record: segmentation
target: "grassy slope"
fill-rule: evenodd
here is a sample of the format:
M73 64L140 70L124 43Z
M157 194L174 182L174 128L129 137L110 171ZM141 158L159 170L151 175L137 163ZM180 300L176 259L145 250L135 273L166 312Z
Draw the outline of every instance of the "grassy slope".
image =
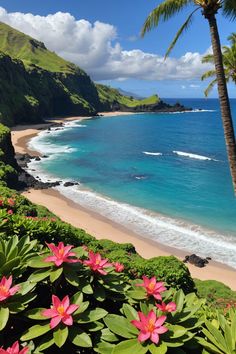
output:
M1 22L0 23L0 51L2 51L10 56L15 59L19 59L23 61L26 67L33 64L38 66L46 70L53 72L72 73L80 69L73 64L66 61L53 52L47 50L43 43L36 40L25 34L20 32L9 26ZM82 70L79 71L82 73Z
M156 95L151 96L147 98L140 100L136 99L131 96L126 96L122 95L119 91L113 88L104 85L98 84L96 84L96 85L99 95L100 100L105 103L108 102L111 104L115 102L117 102L120 104L131 108L140 106L144 105L148 105L157 104L160 100L158 96Z

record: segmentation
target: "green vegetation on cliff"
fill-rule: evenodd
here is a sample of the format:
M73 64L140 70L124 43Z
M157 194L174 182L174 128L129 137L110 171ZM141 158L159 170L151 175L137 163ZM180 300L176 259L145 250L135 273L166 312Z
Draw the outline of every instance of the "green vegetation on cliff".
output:
M77 66L63 59L53 52L49 51L44 44L24 34L5 24L0 22L0 122L10 126L21 123L34 123L39 122L44 118L54 116L84 115L85 116L94 115L99 111L112 111L116 110L129 111L151 111L168 107L156 95L140 100L136 99L131 96L122 95L118 90L102 85L97 84L95 85L87 74Z
M104 106L104 110L114 110L123 108L125 109L130 108L132 109L137 108L137 110L142 107L156 105L160 103L160 98L156 95L154 95L144 99L135 99L134 97L130 96L125 96L120 93L119 90L103 85L99 84L95 84L98 91L99 97L101 102Z

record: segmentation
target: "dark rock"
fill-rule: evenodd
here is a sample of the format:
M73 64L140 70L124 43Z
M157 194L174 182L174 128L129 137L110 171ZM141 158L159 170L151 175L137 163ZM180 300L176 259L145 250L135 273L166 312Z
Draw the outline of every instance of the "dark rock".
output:
M187 255L184 260L184 261L182 262L187 263L187 262L201 268L204 267L205 267L205 266L208 262L209 264L208 259L210 259L210 257L208 257L205 259L198 256L194 254L190 255Z
M50 156L46 155L43 155L42 158L48 158Z
M80 183L76 182L65 182L64 185L66 187L77 185Z
M38 156L36 156L35 159L35 161L40 161L42 159Z

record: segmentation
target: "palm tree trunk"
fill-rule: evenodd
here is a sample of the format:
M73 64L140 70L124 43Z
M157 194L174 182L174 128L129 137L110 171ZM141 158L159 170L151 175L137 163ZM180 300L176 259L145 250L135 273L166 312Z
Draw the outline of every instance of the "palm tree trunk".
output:
M233 186L235 195L236 193L236 149L234 129L233 124L230 106L227 88L224 70L222 56L220 40L215 15L210 15L212 16L207 17L209 23L214 57L216 73L218 89L221 111L222 120L223 124L226 146L232 179Z

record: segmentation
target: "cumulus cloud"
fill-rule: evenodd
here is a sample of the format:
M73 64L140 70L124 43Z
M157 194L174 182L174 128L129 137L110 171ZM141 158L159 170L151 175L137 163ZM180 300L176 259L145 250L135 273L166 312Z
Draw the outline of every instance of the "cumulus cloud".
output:
M139 49L125 51L117 40L117 29L112 25L97 21L93 24L88 21L83 19L77 20L69 13L59 12L45 16L34 15L29 13L25 14L20 12L8 13L4 8L0 7L0 20L25 33L45 43L48 49L54 51L64 58L79 65L95 80L123 80L132 78L136 79L151 80L185 80L198 79L207 70L212 67L208 64L201 64L202 55L199 53L188 52L179 58L168 58L165 62L162 56L144 52Z

